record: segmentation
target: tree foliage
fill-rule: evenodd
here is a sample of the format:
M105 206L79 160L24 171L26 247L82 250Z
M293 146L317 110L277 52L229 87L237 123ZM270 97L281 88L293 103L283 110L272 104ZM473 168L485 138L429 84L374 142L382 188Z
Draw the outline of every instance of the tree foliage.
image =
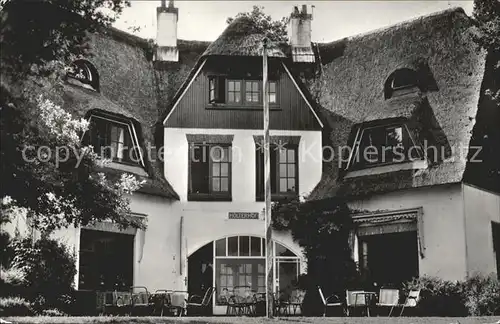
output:
M304 250L307 261L307 274L303 279L301 284L302 288L306 289L314 295L318 295L316 287L320 286L325 293L340 293L355 283L358 278L355 264L351 256L351 249L349 244L353 225L349 209L344 201L302 201L298 197L290 200L274 203L272 211L272 225L275 230L290 230L294 239ZM319 299L311 304L321 305Z
M32 72L32 64L42 65L47 62L54 61L68 62L72 57L89 53L85 43L87 32L94 32L102 26L109 26L123 10L130 4L128 0L41 0L34 1L28 0L6 0L2 5L0 42L9 46L2 46L1 53L5 64L4 68L14 69L17 73L22 72L27 73Z
M263 6L258 6L254 5L252 11L248 12L241 12L237 14L234 18L227 18L227 24L233 23L234 19L242 17L246 17L253 21L258 31L264 34L268 37L270 41L278 43L286 43L288 38L287 35L287 30L288 18L284 17L280 20L273 20L270 15L265 14Z
M0 198L5 197L10 200L8 204L3 204L1 210L3 217L14 214L24 217L39 230L48 233L55 229L72 225L84 225L94 220L112 220L124 226L144 227L143 224L127 216L130 212L127 194L137 189L140 183L126 175L119 179L107 179L105 175L98 173L99 161L90 147L83 146L80 141L89 124L85 121L75 119L59 105L64 95L62 86L68 63L78 56L87 54L86 34L110 24L129 2L125 0L54 0L48 1L7 0L2 3L0 39L2 43L1 54L0 133L1 137L0 164L0 175L5 185L0 186Z

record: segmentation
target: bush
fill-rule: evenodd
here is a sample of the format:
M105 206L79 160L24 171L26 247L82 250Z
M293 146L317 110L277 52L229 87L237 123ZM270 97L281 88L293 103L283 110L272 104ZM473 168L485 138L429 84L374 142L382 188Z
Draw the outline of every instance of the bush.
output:
M60 316L66 316L68 315L58 309L46 309L48 310L43 310L41 315L44 316L49 316L53 317Z
M0 266L0 293L2 296L19 295L22 291L23 287L25 287L26 283L26 275L21 269L12 267L14 268L5 269Z
M425 316L466 316L468 313L463 292L464 286L462 282L453 282L434 277L424 276L404 284L405 295L412 289L421 289L420 300L418 304L418 314Z
M465 288L464 290L465 294L465 304L470 315L475 316L483 316L500 315L500 282L494 273L488 276L483 276L476 274L467 279L464 284Z
M28 316L33 315L33 311L29 302L22 298L18 297L7 297L5 298L0 298L0 316Z
M32 244L31 239L27 238L17 239L13 241L14 251L14 257L12 263L13 267L17 268L25 273L26 285L23 296L32 302L33 307L37 310L51 308L66 309L71 302L73 293L73 281L76 274L75 259L73 255L68 251L65 245L54 240L46 238L41 239Z

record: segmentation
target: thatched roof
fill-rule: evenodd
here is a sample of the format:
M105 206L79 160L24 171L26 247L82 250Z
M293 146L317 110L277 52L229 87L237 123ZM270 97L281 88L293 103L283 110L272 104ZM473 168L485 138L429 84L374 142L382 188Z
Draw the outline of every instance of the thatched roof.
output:
M257 28L253 22L247 17L239 17L234 20L215 41L211 43L203 54L203 56L262 56L262 44L265 37L265 34ZM282 50L276 45L269 43L268 48L268 56L273 57L286 57Z
M317 99L325 114L337 114L346 119L340 124L334 120L329 125L332 131L329 137L334 146L347 145L353 128L373 121L400 118L406 121L436 143L449 148L468 147L478 108L481 83L484 73L484 53L478 53L471 36L473 28L469 18L461 8L455 8L375 31L327 44L320 44L318 59L321 63L322 76L308 81L310 91L319 95ZM441 161L424 170L413 170L369 175L346 179L335 161L324 166L323 178L311 195L311 199L321 199L339 195L350 196L369 195L399 189L462 182L466 164L464 160L456 159L452 161ZM384 95L384 84L392 72L403 67L414 69L429 87L419 93L385 100Z

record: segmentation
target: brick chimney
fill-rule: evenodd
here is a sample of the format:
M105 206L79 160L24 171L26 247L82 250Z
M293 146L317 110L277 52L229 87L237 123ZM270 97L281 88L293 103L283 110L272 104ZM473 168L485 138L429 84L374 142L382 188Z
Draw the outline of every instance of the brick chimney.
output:
M178 62L177 33L178 9L174 7L174 1L170 0L167 8L166 4L166 0L161 0L161 6L157 8L157 34L156 39L157 49L155 55L155 61L165 61Z
M294 62L315 62L315 57L311 45L311 30L312 14L307 13L307 5L302 5L302 8L300 12L297 6L295 6L291 14L289 24L290 43L292 48L292 57Z

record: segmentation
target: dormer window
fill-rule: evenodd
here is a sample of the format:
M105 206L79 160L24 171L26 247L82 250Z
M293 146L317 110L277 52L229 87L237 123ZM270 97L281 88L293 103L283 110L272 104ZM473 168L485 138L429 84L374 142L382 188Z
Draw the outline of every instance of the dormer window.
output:
M385 85L384 90L385 99L410 93L418 91L419 87L417 73L413 70L406 68L395 71L387 80Z
M406 125L404 124L395 124L383 126L369 127L360 130L355 141L353 152L348 167L350 169L359 169L376 166L417 160L421 160L423 156L421 148L415 144Z
M91 116L90 121L89 138L89 142L93 147L95 153L102 158L106 159L110 159L115 162L130 164L142 164L142 158L136 135L133 126L130 122L119 120L114 120L103 117Z
M96 68L89 62L85 60L77 60L70 65L69 70L67 74L67 78L68 82L73 84L78 85L91 90L99 91L99 77Z

